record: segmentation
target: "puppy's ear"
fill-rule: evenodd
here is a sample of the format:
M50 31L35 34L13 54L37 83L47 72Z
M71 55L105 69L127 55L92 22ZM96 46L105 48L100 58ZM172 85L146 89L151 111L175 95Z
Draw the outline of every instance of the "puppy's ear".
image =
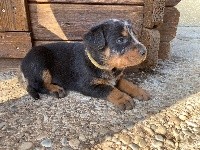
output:
M98 50L103 48L105 45L105 39L104 35L103 30L104 25L102 24L91 28L89 32L85 34L83 39L85 44L86 44L86 46L91 48L98 49Z

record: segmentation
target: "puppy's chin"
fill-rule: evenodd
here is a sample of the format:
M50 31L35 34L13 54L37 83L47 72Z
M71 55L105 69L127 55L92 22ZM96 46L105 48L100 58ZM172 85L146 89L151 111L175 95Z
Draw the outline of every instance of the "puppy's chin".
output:
M117 54L110 57L107 61L107 66L109 66L111 68L115 68L122 69L127 67L136 66L143 62L146 58L147 54L142 55L136 50L131 51L127 52L122 55L117 55Z

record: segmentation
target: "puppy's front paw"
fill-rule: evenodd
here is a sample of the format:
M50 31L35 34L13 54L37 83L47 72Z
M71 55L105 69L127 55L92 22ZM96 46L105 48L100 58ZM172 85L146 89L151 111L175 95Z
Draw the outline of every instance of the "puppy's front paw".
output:
M61 87L57 85L52 85L54 84L50 85L54 88L51 88L54 90L50 91L56 98L65 98L63 97L67 96L67 92Z
M135 103L131 97L125 93L124 93L119 90L115 88L110 92L110 93L107 98L107 99L115 105L119 107L122 110L130 110L134 108L135 104Z
M150 100L150 94L146 91L140 88L138 88L138 90L136 94L135 93L135 98L138 98L136 99L146 101Z

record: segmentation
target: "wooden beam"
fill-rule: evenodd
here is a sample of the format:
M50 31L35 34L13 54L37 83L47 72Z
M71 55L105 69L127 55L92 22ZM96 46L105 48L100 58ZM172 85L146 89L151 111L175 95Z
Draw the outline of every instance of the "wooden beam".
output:
M166 7L165 10L164 20L162 25L161 26L157 28L160 32L161 36L161 42L169 42L175 38L178 24L179 22L180 12L176 9L178 8L172 7Z
M144 0L144 27L152 29L153 28L155 28L163 23L164 10L165 6L165 0Z
M151 69L156 67L158 60L158 55L160 39L160 35L159 31L155 29L151 29L143 28L141 40L142 43L146 46L147 50L147 57L146 59L141 65L142 68L150 69L151 67Z
M166 0L166 6L169 7L175 6L182 0Z
M30 48L32 47L30 33L26 32L3 32L5 33L0 33L0 58L23 58Z
M29 0L29 2L36 2L41 3L39 2L46 3L44 2L49 3L62 3L77 4L75 3L84 4L127 4L138 5L142 5L144 4L144 0Z
M25 0L0 0L0 31L29 31L27 18L27 14L25 6Z
M33 34L33 38L36 40L72 40L70 41L77 40L82 40L82 36L94 25L105 20L113 18L124 19L130 19L138 32L141 33L143 21L143 6L128 6L122 5L124 6L116 5L94 5L66 4L29 4L30 11L31 23Z

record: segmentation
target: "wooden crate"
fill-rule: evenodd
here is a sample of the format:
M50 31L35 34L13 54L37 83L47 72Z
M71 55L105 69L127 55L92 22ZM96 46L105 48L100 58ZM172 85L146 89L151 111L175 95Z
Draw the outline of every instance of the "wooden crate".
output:
M166 49L170 49L169 43L176 33L176 29L178 17L178 13L175 12L173 7L181 0L1 0L0 5L0 10L4 10L6 11L0 14L0 36L6 38L0 41L0 57L19 58L23 58L31 46L31 40L34 46L35 45L60 41L72 42L77 41L81 41L84 33L85 33L94 25L105 20L113 18L122 19L130 19L137 30L137 34L140 40L144 43L148 50L148 56L146 61L141 66L153 68L156 66L158 58L168 58L163 56L168 54ZM165 12L170 12L171 16L176 15L176 21L173 21ZM9 51L3 48L3 44L8 45Z

